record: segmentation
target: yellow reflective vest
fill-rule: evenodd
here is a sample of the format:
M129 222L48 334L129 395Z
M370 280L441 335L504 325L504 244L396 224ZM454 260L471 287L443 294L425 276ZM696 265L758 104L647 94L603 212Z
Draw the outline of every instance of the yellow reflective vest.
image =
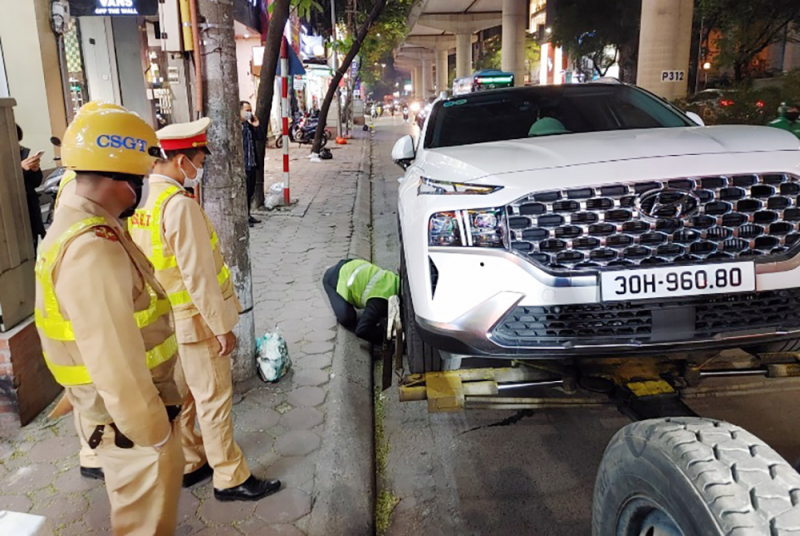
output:
M151 179L150 186L150 195L143 208L137 210L128 220L128 226L132 239L141 248L152 263L156 271L156 277L166 290L177 322L200 314L184 282L184 271L191 275L191 266L179 266L175 255L165 237L164 226L164 211L171 199L177 196L190 196L182 189L172 184ZM229 270L219 251L218 237L204 211L201 212L207 229L215 264L216 279L224 299L235 298Z
M53 270L68 245L81 234L93 231L99 233L109 233L109 222L103 217L98 216L84 219L72 224L46 247L40 249L36 264L35 272L41 295L35 310L35 322L40 335L43 339L44 355L46 363L57 382L66 387L71 387L91 384L92 380L85 366L77 364L66 365L57 363L49 358L47 354L48 342L75 342L75 335L72 328L72 323L62 315L53 280ZM143 333L143 339L147 340L146 331L160 320L169 323L170 302L145 280L144 285L150 299L147 306L134 312L134 316L137 326ZM170 334L166 339L150 346L146 351L146 364L151 370L168 361L177 355L178 346L174 334ZM88 274L87 281L91 281Z

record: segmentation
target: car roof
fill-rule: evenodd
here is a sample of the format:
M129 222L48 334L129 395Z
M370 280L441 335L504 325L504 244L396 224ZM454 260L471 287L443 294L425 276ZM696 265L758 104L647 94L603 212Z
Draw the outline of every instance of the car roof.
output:
M553 84L545 85L527 86L493 89L480 91L451 96L446 99L442 99L442 102L480 99L490 95L497 95L508 94L513 95L536 94L545 92L562 91L577 91L601 88L607 89L617 87L637 87L620 82L610 83L607 81L599 81L581 84L569 84L557 85Z

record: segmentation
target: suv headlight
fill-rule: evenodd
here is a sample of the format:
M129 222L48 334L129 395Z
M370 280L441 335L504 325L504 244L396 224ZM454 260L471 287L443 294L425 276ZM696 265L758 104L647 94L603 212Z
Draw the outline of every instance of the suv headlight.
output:
M471 209L434 213L429 220L429 246L464 246L502 248L506 245L506 235L505 214L503 208L487 208L485 209Z
M487 186L435 180L421 176L418 187L418 195L486 195L501 190L503 186Z

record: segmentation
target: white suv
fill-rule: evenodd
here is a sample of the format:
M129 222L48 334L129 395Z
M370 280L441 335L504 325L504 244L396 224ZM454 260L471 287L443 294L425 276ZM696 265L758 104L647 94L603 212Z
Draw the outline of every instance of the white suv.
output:
M686 115L644 90L624 84L593 84L516 88L463 95L436 102L416 144L409 135L397 141L392 157L406 170L399 189L402 286L411 372L441 370L443 355L513 359L549 359L576 356L696 352L742 345L782 352L800 348L800 141L787 132L766 127L734 126L702 127L699 117Z

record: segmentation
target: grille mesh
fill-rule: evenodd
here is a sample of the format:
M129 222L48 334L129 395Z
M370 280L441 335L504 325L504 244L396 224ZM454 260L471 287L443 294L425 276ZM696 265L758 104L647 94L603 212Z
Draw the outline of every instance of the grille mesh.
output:
M800 249L800 178L794 175L774 173L675 179L642 183L621 184L533 193L508 205L507 209L512 249L526 256L534 263L556 272L683 263L715 262L757 257L789 255ZM672 195L684 196L683 217L676 217L670 206L654 207L652 191L667 190L666 201Z
M650 302L632 302L567 305L537 307L525 306L516 307L493 331L493 337L498 343L512 347L566 347L573 345L625 344L658 342L672 330L670 310L688 313L693 320L693 334L689 333L686 340L707 340L719 335L728 335L736 331L768 331L774 329L800 329L800 289L792 289L673 300L664 303ZM667 322L660 327L657 313Z

